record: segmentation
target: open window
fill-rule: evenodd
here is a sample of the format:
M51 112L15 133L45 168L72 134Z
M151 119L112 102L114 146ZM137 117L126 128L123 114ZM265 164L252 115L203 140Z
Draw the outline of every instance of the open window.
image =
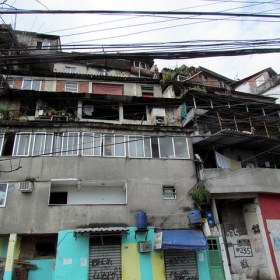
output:
M140 120L142 121L147 120L147 114L146 105L144 104L123 104L123 118L136 121L134 120Z
M103 102L93 101L95 102L85 100L84 102L83 100L83 116L82 114L83 119L91 119L110 120L119 120L119 103L117 102Z
M77 179L64 179L62 180L53 180L51 181L49 201L49 205L58 205L69 204L73 205L82 204L126 204L126 181L112 181L108 182L104 181L84 181L80 181Z

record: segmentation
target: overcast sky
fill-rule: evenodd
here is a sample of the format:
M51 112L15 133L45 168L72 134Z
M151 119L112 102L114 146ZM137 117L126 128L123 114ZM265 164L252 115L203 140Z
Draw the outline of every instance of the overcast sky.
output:
M62 44L121 44L199 40L233 40L266 39L280 38L279 19L259 18L231 18L226 21L224 17L184 16L177 18L150 16L135 16L131 15L123 16L94 15L86 14L72 15L51 14L47 15L36 14L34 15L2 15L2 22L10 24L18 30L52 34L61 36ZM18 9L45 10L107 10L184 11L191 11L249 13L259 13L280 14L280 1L239 0L230 1L216 0L194 0L190 1L182 0L150 0L146 1L108 0L99 1L87 0L72 1L68 0L8 0L2 8L8 8L7 4ZM272 67L276 72L280 74L280 53L261 55L253 55L234 57L221 57L185 60L175 60L169 61L155 60L159 68L168 67L174 68L183 64L190 66L202 66L232 79L241 79L268 67Z

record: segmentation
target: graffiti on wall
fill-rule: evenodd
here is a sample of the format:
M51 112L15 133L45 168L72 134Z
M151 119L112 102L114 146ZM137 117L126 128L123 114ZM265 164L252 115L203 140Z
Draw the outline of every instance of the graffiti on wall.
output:
M184 271L171 271L170 274L170 278L173 280L199 280L199 278L196 274L196 276L191 276L187 275L189 274L187 270L182 270Z
M92 278L93 279L103 279L121 280L121 267L117 266L114 266L113 263L112 259L108 258L99 258L95 259L92 259L91 262L91 266L94 267L94 272Z
M227 237L238 237L239 235L238 230L236 229L232 229L234 230L229 230L227 233Z

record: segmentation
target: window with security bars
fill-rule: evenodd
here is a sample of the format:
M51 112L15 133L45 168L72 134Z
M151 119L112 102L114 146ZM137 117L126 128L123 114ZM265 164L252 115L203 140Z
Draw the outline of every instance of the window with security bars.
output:
M176 199L176 190L174 186L163 186L163 199Z

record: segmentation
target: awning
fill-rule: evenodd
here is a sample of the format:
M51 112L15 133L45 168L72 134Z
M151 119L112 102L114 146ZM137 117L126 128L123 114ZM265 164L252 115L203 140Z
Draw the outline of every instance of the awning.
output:
M203 231L197 230L191 230L179 229L177 230L163 230L162 243L162 248L165 249L174 249L195 250L201 250L208 249L208 245L207 241L202 232Z
M100 227L98 228L79 228L74 230L74 235L75 237L78 233L79 234L87 233L100 235L103 234L115 234L113 235L120 234L126 234L128 233L128 229L124 227Z

